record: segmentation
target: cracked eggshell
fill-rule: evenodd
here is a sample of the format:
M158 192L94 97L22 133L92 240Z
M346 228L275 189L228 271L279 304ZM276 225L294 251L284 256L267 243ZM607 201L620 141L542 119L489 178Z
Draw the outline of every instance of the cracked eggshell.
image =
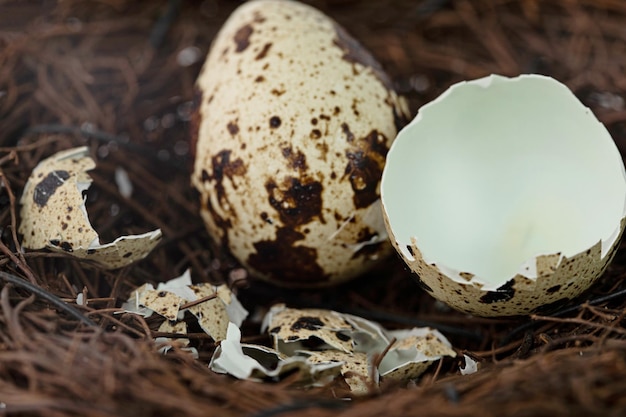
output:
M299 372L299 377L302 382L310 382L314 385L324 384L330 380L339 373L342 365L340 362L318 363L311 361L305 356L293 356L289 357L273 349L259 345L241 344L241 332L238 326L233 323L228 323L227 336L217 347L209 363L209 368L218 373L227 373L240 379L264 380L269 377L274 379L293 374L295 370Z
M352 394L359 395L364 395L370 392L371 388L377 385L379 375L374 368L373 370L366 354L361 352L350 353L334 350L324 350L326 351L308 352L304 352L309 355L307 361L313 364L324 364L331 365L335 363L341 363L341 374L349 387Z
M414 379L420 376L432 363L445 357L455 357L457 353L453 350L449 341L437 330L428 328L412 328L414 329L389 331L389 336L396 340L381 361L379 365L378 369L382 377L391 379L402 380Z
M271 308L265 320L264 328L266 328L273 339L275 349L285 354L292 355L297 351L305 348L305 344L313 339L319 342L317 348L330 348L349 353L354 352L354 343L350 334L354 330L353 326L345 320L342 314L331 310L315 309L292 309L279 304Z
M197 83L197 110L193 121L192 136L196 154L192 182L201 194L201 214L211 235L223 244L256 276L284 286L321 286L341 282L363 273L391 252L380 209L379 189L380 179L389 145L408 118L407 104L393 91L390 80L369 52L335 22L314 8L295 1L257 0L245 3L232 14L215 39Z
M75 257L95 262L101 266L110 269L123 267L143 258L156 247L161 238L161 231L157 230L139 235L123 236L108 244L101 244L97 233L90 224L85 206L83 194L89 187L92 181L87 172L95 167L95 163L88 154L88 147L79 147L60 152L40 162L34 169L25 186L21 201L21 220L19 231L23 236L22 247L30 249L38 249L47 248L53 251L65 253Z
M551 78L537 75L524 75L514 78L493 76L454 85L439 98L421 108L414 120L401 131L389 152L382 180L381 191L385 221L393 244L406 263L418 276L423 288L436 298L461 311L484 316L517 315L552 308L581 294L600 276L615 253L625 224L626 182L623 161L608 131L566 86Z
M175 321L178 317L180 306L186 300L171 292L160 290L146 290L139 295L138 301L140 305L148 308L170 321Z
M214 286L209 283L192 284L190 271L188 268L181 276L159 284L156 289L149 283L143 285L132 292L130 298L123 304L122 309L128 312L142 315L147 318L154 312L172 322L184 320L184 312L188 311L193 315L204 332L218 342L226 338L229 322L239 327L247 316L248 312L226 285Z
M191 314L195 316L202 329L216 341L220 341L226 338L227 329L230 321L225 302L223 299L216 295L216 288L207 283L191 286L191 288L195 293L197 299L201 299L215 295L216 297L188 308Z
M190 340L186 338L178 338L158 337L154 339L155 344L160 345L159 352L166 355L172 348L175 345L180 348L194 351L196 348L189 348ZM184 322L173 322L166 320L162 322L157 331L160 333L168 333L180 335L187 335L187 324Z

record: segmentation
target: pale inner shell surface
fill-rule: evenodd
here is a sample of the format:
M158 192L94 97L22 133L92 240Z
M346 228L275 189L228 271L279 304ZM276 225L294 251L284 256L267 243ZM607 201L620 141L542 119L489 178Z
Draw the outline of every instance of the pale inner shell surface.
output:
M379 186L386 153L394 137L407 118L406 105L391 89L389 80L373 57L334 22L313 8L293 1L262 0L246 3L233 13L216 38L199 79L196 160L192 181L202 195L202 214L209 232L228 247L234 255L260 277L291 286L324 285L348 279L361 273L390 252L380 207Z
M543 304L573 297L588 287L603 270L617 246L625 213L626 184L622 159L608 132L565 86L548 77L528 75L512 79L495 76L455 85L435 101L423 107L414 121L400 133L389 154L382 182L382 200L393 242L405 260L418 272L431 293L460 309L481 314L517 314L527 312ZM521 301L515 291L524 289L529 298ZM486 291L495 293L485 297Z

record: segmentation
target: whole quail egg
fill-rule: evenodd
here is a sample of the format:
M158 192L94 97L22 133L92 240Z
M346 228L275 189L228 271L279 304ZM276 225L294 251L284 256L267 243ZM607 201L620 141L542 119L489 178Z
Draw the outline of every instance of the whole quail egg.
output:
M257 277L285 286L324 286L347 280L364 272L392 251L382 218L379 194L380 179L387 152L398 131L408 120L407 104L394 92L389 78L371 54L334 21L309 5L287 0L257 0L245 3L234 11L216 36L197 82L198 107L191 132L196 154L192 182L201 195L201 213L210 234L221 243Z
M553 308L581 294L600 276L615 253L625 224L626 180L623 161L608 131L566 86L549 77L529 74L513 78L493 76L454 85L437 99L421 108L414 120L401 131L389 152L382 179L381 192L386 222L393 245L430 294L458 310L484 316L518 315Z

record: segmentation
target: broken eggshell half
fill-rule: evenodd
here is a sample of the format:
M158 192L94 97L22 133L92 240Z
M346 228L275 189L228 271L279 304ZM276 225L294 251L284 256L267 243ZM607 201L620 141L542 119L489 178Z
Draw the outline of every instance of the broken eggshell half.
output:
M608 131L566 86L547 76L525 75L514 78L494 75L480 79L456 84L435 100L421 108L414 120L400 132L388 154L381 185L384 218L392 243L405 262L418 276L423 288L436 298L461 311L483 316L501 316L527 314L541 308L549 309L581 294L600 276L615 253L624 227L626 192L626 180L622 158Z
M111 269L123 267L143 258L156 247L161 238L161 229L138 235L121 236L109 244L101 244L97 233L91 225L87 214L83 192L88 189L92 181L87 172L95 167L95 163L88 153L88 147L80 147L59 152L39 163L34 169L25 186L21 200L21 220L19 231L23 236L22 247L30 249L40 249L45 248L95 262L104 268Z

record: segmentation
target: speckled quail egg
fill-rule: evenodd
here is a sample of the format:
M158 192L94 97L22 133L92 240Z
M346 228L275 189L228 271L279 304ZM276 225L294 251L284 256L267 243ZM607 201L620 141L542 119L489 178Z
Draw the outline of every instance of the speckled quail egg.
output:
M484 316L518 315L553 308L581 294L600 276L615 253L625 224L626 183L623 161L608 131L566 86L549 77L529 74L513 78L493 76L454 85L436 100L422 107L413 121L402 130L389 151L381 185L381 194L386 224L393 244L406 263L418 276L423 288L438 299L461 311Z
M335 22L314 8L296 1L274 0L257 0L242 4L228 19L216 37L197 82L197 109L191 130L196 157L191 181L201 194L201 213L209 232L256 276L284 286L324 286L344 281L363 273L392 251L382 218L379 189L386 153L398 131L408 120L407 104L393 90L390 80L370 53Z

